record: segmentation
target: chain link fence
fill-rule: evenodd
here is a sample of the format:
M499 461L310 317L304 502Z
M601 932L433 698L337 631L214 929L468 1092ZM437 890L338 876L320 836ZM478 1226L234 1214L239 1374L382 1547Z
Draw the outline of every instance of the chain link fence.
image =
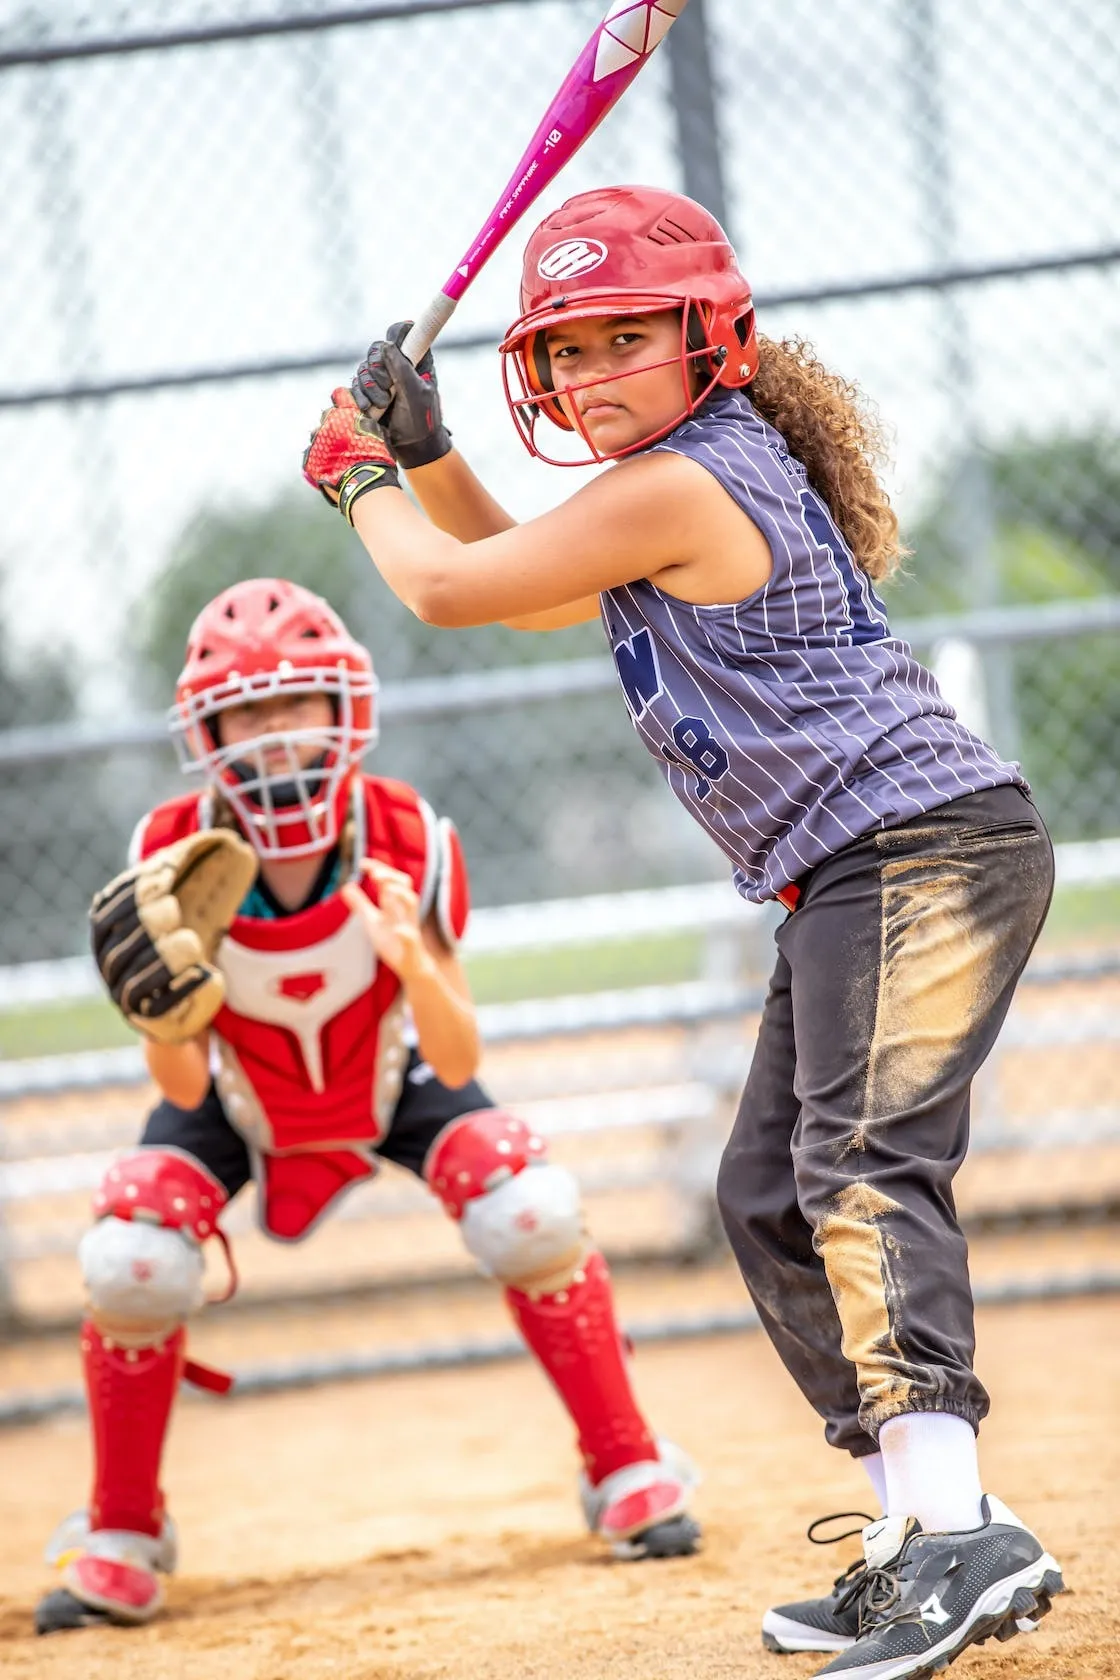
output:
M385 591L350 533L299 481L306 432L374 334L424 303L471 237L575 54L603 13L604 0L113 0L0 0L0 503L0 969L82 952L89 895L118 869L136 817L181 785L161 727L192 613L223 586L245 575L284 574L320 588L373 650L384 688L376 770L415 782L463 831L478 903L492 906L713 879L722 869L633 738L594 624L544 638L420 626ZM1113 0L991 0L981 8L953 0L692 0L664 48L539 208L604 181L645 181L688 190L722 217L754 286L764 333L806 338L876 402L895 432L889 483L914 555L887 601L972 720L1024 765L1057 839L1074 844L1120 836L1120 381L1120 43ZM1050 1126L1051 1164L1080 1139L1106 1167L1115 1152L1115 960L1120 947L1120 892L1113 872L1086 869L1055 910L1045 960L1064 964L1030 996L1046 998L1046 1029L1033 1032L1028 998L999 1078L1029 1082L999 1109ZM528 460L512 435L493 350L517 303L516 234L469 291L438 354L448 422L479 474L518 518L532 516L581 482ZM0 1014L0 1051L18 1057L36 1047L26 1011Z
M85 952L88 896L119 868L136 817L182 786L162 727L189 621L206 598L244 575L286 575L318 588L373 650L383 686L376 770L413 781L463 832L481 916L475 958L495 1093L526 1112L582 1176L594 1227L612 1255L710 1256L714 1165L746 1067L771 953L769 911L750 918L722 883L719 915L702 883L726 874L634 740L595 624L545 637L423 628L388 595L352 535L298 479L306 432L373 335L425 302L476 228L562 76L603 12L604 0L0 0L0 1058L0 1321L38 1329L70 1323L82 1302L73 1249L107 1152L132 1142L147 1100L138 1053L97 993ZM1117 1285L1120 739L1120 43L1113 0L835 0L691 0L666 45L535 213L602 181L646 181L690 191L724 220L754 285L764 334L805 338L872 397L894 428L890 486L914 555L887 602L973 725L1022 762L1060 846L1061 886L1043 943L976 1093L976 1147L958 1187L981 1298ZM232 1215L252 1301L406 1284L419 1254L435 1278L463 1269L452 1232L410 1185L363 1191L306 1253L264 1252L242 1205ZM517 236L469 291L437 353L448 421L476 470L517 517L530 517L580 483L528 460L511 434L493 351L517 301ZM377 1354L269 1375L269 1384L395 1367L404 1356ZM0 1422L47 1415L78 1400L38 1388L0 1403ZM651 1332L720 1328L708 1284L681 1319ZM479 1337L455 1347L416 1346L404 1362L487 1357ZM563 899L542 923L515 909Z
M90 729L103 741L167 704L191 613L234 577L275 571L316 583L371 643L390 701L399 683L520 663L588 658L602 650L595 625L549 638L425 629L396 607L353 542L297 477L306 429L373 333L425 300L472 233L567 65L602 13L602 0L446 0L344 5L0 3L0 189L7 255L0 277L0 767L0 963L67 954L81 946L83 904L116 863L138 812L174 786L168 755L156 747L76 750ZM915 554L893 604L900 616L1112 595L1120 589L1120 284L1118 43L1108 0L1072 0L1057 9L1001 0L979 9L949 0L877 0L878 4L694 0L660 52L548 201L606 180L658 181L695 192L726 220L757 291L764 331L808 336L827 362L856 377L896 428L891 485ZM613 695L600 691L428 720L388 712L377 767L413 778L464 830L481 903L696 878L717 868L656 786ZM1120 708L1120 661L1108 634L984 650L985 708L991 734L1026 763L1061 838L1120 833L1114 751ZM517 515L531 515L573 485L520 454L501 401L493 344L516 304L516 236L468 293L439 357L449 419L472 462Z

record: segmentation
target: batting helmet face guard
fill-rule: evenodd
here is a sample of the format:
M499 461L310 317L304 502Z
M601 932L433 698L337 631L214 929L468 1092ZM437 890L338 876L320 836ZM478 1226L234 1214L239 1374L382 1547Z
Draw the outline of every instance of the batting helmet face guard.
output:
M519 433L532 455L556 465L585 465L630 454L665 436L698 408L717 386L733 388L749 385L758 371L758 356L751 291L726 234L709 212L688 197L653 188L617 187L587 192L569 200L537 227L525 251L521 291L522 312L501 345L506 396ZM681 410L654 432L611 453L597 449L572 404L562 405L555 393L545 335L548 328L579 320L655 313L675 309L681 317L680 365L682 392ZM543 452L536 431L542 414L564 431L579 430L590 452L588 459L560 460Z
M346 814L351 779L359 760L376 742L375 698L378 686L369 652L355 641L326 601L287 580L260 578L234 585L209 602L192 625L169 723L183 770L202 772L221 790L261 858L288 859L325 852L337 841ZM333 719L329 725L270 732L223 746L219 721L223 711L252 702L311 694L329 697Z

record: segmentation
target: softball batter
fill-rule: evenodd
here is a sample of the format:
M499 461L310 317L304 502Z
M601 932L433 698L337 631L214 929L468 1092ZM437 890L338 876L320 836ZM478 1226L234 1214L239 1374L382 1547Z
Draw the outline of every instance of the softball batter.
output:
M323 417L304 460L305 475L350 519L387 583L423 621L450 627L500 622L542 631L601 616L632 722L675 794L729 858L737 891L754 902L778 898L788 907L750 1074L718 1179L720 1211L745 1281L779 1356L825 1423L827 1441L865 1464L885 1514L864 1529L864 1556L821 1598L768 1610L762 1636L772 1650L830 1653L822 1674L892 1680L927 1678L974 1642L1031 1628L1063 1583L1055 1559L980 1482L975 1435L989 1400L973 1368L973 1310L964 1240L955 1218L951 1183L967 1147L970 1083L992 1046L1048 907L1053 875L1052 847L1019 770L959 723L931 676L892 632L875 587L899 562L898 524L875 472L880 436L853 388L821 367L806 347L757 337L750 290L721 227L695 202L660 190L620 187L579 195L543 221L525 250L520 313L500 347L512 417L530 452L547 460L546 436L581 445L582 461L617 463L550 513L518 526L477 480L445 430L431 361L411 368L392 329ZM424 513L399 490L400 465Z

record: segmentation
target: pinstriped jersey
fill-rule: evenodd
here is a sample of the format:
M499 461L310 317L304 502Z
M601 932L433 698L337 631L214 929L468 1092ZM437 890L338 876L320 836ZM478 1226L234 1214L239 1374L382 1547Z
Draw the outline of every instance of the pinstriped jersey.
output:
M744 391L721 392L654 448L687 456L706 468L762 531L772 555L769 581L741 602L716 605L687 604L644 580L602 594L602 615L632 720L676 795L731 859L736 888L749 900L764 901L863 834L898 824L971 792L1023 781L1018 771L963 725L906 642L891 635L883 606L783 437L758 416Z

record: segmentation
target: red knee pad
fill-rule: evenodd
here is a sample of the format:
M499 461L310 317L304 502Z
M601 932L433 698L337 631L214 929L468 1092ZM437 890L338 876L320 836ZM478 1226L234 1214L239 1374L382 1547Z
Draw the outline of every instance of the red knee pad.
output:
M128 1221L147 1221L155 1225L175 1229L199 1246L211 1237L216 1237L224 1250L230 1281L226 1293L217 1299L228 1300L237 1288L237 1275L228 1240L217 1221L228 1200L224 1187L193 1156L170 1147L140 1148L115 1160L93 1198L93 1211L98 1220L109 1216Z
M200 1244L218 1231L217 1219L228 1198L222 1185L194 1158L173 1148L141 1148L121 1157L111 1166L93 1199L94 1214L99 1218L110 1215L124 1220L139 1219L183 1231Z
M546 1145L524 1121L500 1109L480 1110L454 1121L441 1132L430 1149L424 1164L424 1177L452 1218L459 1221L468 1202L494 1189L532 1163L545 1159Z

